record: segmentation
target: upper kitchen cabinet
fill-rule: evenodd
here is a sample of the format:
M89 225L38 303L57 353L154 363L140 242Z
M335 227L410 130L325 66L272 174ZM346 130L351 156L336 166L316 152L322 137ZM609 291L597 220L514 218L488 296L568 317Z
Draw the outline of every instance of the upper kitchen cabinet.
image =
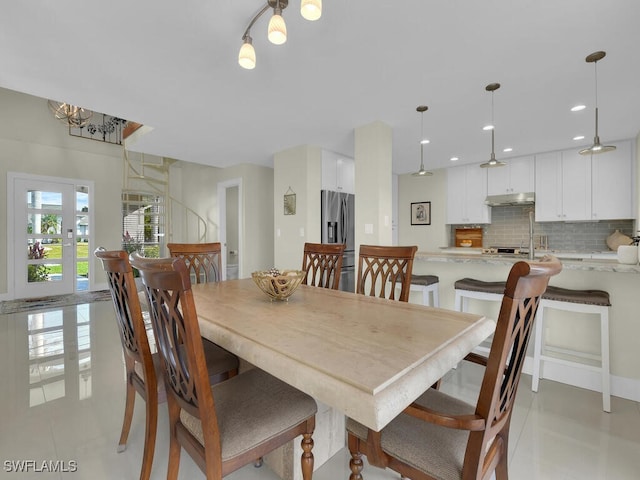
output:
M487 173L488 177L488 195L502 195L512 193L523 193L534 192L535 184L535 165L534 158L530 156L528 157L522 157L506 160L507 165L503 167L493 168L488 169Z
M322 189L350 193L355 193L355 164L353 159L330 151L322 150Z
M535 212L535 221L541 222L591 220L591 175L590 160L586 157L579 155L576 148L576 151L552 152L535 156L535 191L536 195Z
M629 141L615 143L617 149L612 152L590 156L579 155L578 149L537 155L535 159L535 187L536 197L535 216L537 222L552 221L573 221L596 220L627 219L633 218L632 184L633 176L632 149Z
M592 172L592 219L596 220L615 219L629 219L634 218L632 193L633 189L633 172L632 149L630 141L615 142L616 151L591 156Z
M490 207L485 204L487 193L487 169L480 168L478 164L447 168L447 224L485 224L491 222Z

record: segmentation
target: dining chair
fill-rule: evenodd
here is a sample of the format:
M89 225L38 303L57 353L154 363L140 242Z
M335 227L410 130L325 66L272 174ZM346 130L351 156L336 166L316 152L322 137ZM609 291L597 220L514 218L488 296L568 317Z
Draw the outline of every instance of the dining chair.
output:
M350 453L351 480L362 480L362 454L366 455L370 465L393 470L413 480L447 480L488 479L495 472L496 480L508 480L507 462L509 429L513 405L537 308L551 276L558 274L563 267L557 258L549 256L538 262L516 262L509 273L489 356L484 363L485 370L476 405L469 404L433 388L429 389L379 432L372 431L351 419L347 419L348 445Z
M167 246L171 257L182 257L190 272L192 283L199 283L216 282L222 280L222 264L221 260L222 254L221 242L215 242L213 243L168 243Z
M346 246L345 244L330 244L308 243L304 243L302 270L307 273L302 282L302 284L338 290L342 268L344 251Z
M315 427L316 401L312 398L258 368L252 368L222 383L211 386L206 374L199 325L188 270L183 258L147 259L132 253L131 262L140 272L151 306L151 318L163 364L168 403L170 438L167 479L172 480L177 478L182 447L186 450L209 479L219 479L296 438L302 434L301 468L303 480L311 480L313 471L312 434Z
M400 293L397 299L404 302L408 302L410 290L410 284L414 257L418 246L383 246L361 245L359 250L358 271L356 293L396 300L396 288L400 286Z
M146 409L145 430L145 439L140 478L145 480L150 478L155 447L158 404L166 400L166 394L163 382L158 380L162 375L162 368L158 354L152 352L133 273L127 252L123 251L108 251L99 247L94 253L101 261L106 274L113 303L124 356L127 387L126 394L124 418L118 448L118 453L125 450L133 416L136 392L145 400ZM238 358L207 340L202 340L210 381L216 383L236 375L238 370Z

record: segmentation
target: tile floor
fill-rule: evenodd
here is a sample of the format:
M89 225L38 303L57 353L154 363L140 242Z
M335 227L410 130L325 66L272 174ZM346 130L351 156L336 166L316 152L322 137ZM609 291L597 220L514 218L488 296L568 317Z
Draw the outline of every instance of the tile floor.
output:
M0 478L29 479L63 478L86 479L134 479L138 477L143 439L144 410L142 401L138 398L127 450L120 454L116 453L122 418L124 398L124 382L122 358L111 302L103 301L43 312L0 315L0 383L4 391L0 396ZM539 394L531 393L529 376L523 375L512 420L510 451L510 477L515 480L552 479L596 479L619 480L640 478L640 404L613 397L611 414L601 411L601 395L543 379ZM447 376L443 388L471 401L479 385L481 370L476 365L464 364ZM348 480L348 454L343 450L315 472L314 480ZM167 443L163 434L167 429L166 412L161 407L153 479L165 479ZM228 480L277 480L266 465L260 469L248 466L228 476ZM179 479L199 479L204 477L188 456L183 452ZM365 466L364 478L368 480L399 479L396 473ZM56 467L76 471L51 473L42 470L60 460ZM22 472L17 472L20 461L32 461L36 464L22 464Z

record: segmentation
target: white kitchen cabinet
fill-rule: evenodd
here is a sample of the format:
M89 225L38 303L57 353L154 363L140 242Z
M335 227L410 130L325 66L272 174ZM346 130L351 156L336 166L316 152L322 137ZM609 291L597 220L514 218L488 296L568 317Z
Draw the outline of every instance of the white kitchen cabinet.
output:
M618 148L614 151L592 156L592 220L616 219L629 219L634 218L632 193L633 189L633 166L631 141L613 143Z
M488 184L488 195L502 195L512 193L524 193L533 192L535 187L535 164L533 156L529 156L505 160L506 164L504 167L487 168Z
M353 159L330 151L322 150L322 189L350 193L355 193L355 164Z
M490 223L490 209L485 202L487 194L487 169L480 168L478 164L447 168L447 224L482 224Z
M590 156L579 155L577 148L560 152L554 152L535 156L535 190L536 194L535 217L537 222L627 219L633 218L633 202L632 198L633 168L631 145L629 141L616 143L616 151Z
M591 168L589 158L578 154L577 149L575 151L553 152L535 156L535 191L536 195L535 218L536 222L568 221L591 220Z

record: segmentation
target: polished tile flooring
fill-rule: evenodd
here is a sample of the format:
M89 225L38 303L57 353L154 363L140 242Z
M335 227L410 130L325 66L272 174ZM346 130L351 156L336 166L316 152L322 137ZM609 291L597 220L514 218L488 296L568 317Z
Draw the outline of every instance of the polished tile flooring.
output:
M25 479L67 478L86 479L138 479L144 428L144 408L142 399L137 398L133 425L126 452L118 454L116 448L120 432L124 402L124 376L120 343L114 320L111 302L102 301L46 311L0 315L0 389L0 460L0 478ZM512 420L509 457L510 478L517 480L544 479L600 479L615 480L640 478L640 404L613 397L611 414L601 411L601 396L597 393L543 380L538 394L531 393L529 376L523 375ZM464 363L446 377L443 389L472 401L479 385L481 370L477 366ZM153 479L165 479L168 443L164 434L167 430L166 410L161 405L156 452L152 475ZM330 480L349 479L348 454L342 450L314 473L314 480ZM257 469L250 465L226 477L231 480L277 480L267 466ZM205 477L183 451L179 479L199 479ZM366 466L362 475L368 480L399 479L396 473Z

